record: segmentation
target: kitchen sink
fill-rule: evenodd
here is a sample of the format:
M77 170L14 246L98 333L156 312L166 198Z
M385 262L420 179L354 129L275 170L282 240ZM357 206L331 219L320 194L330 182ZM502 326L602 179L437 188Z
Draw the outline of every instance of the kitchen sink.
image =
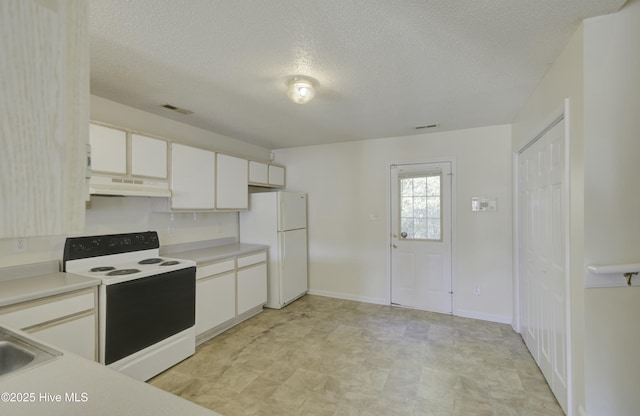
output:
M60 357L62 353L28 338L8 330L4 328L0 328L0 378L15 372L25 370L48 362Z
M34 360L35 356L32 352L28 351L9 341L0 341L0 376L9 373L26 366Z

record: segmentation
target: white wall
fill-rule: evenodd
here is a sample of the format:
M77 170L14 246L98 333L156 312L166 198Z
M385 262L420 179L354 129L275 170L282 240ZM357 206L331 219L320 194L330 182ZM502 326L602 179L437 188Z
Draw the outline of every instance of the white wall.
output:
M573 381L572 392L572 402L570 406L575 414L580 407L584 408L584 283L583 240L584 236L583 133L583 31L581 26L572 37L569 43L541 81L514 120L512 126L512 137L513 151L516 152L540 133L562 109L566 98L570 100L570 112L566 115L569 127L570 165L570 216L569 220L571 248L570 257L570 310L571 330L570 339L572 343L571 372Z
M585 264L640 263L640 45L640 0L631 0L619 13L586 20L584 24L585 151ZM585 314L586 411L590 415L637 415L640 408L640 355L638 351L640 344L640 287L586 289ZM619 282L624 278L619 276L609 276Z
M217 212L199 213L195 216L191 213L163 213L153 212L151 208L151 198L137 197L91 197L91 206L86 212L86 223L83 235L91 235L152 230L158 231L161 244L166 245L230 237L238 238L238 214L233 212ZM148 113L95 96L91 96L91 119L112 124L162 137L186 144L260 160L268 160L269 150ZM24 253L13 253L12 239L0 239L0 267L61 259L66 236L27 238L28 251Z
M388 162L425 161L441 158L455 158L456 167L455 254L455 296L458 314L502 322L511 322L512 310L511 254L511 159L509 126L495 126L458 131L276 150L276 160L287 165L287 184L289 189L308 192L309 230L309 267L310 289L318 293L373 302L389 303L390 282L388 272L388 215ZM471 213L471 196L495 195L498 199L498 211L493 213ZM481 286L481 296L473 295L474 285Z

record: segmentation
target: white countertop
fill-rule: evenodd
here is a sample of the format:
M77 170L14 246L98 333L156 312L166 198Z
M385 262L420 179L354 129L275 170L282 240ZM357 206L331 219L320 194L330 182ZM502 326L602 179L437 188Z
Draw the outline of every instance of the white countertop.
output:
M68 292L100 285L100 279L61 272L53 272L47 274L0 281L0 307Z
M49 261L44 262L0 268L0 307L82 289L100 285L100 279L60 272L58 261Z
M122 374L102 365L85 359L65 351L62 357L33 368L0 377L0 414L15 416L48 416L98 415L174 416L179 415L200 416L213 416L219 414L150 385Z
M269 249L269 246L255 244L235 243L233 244L229 244L213 246L175 252L168 247L164 250L161 250L161 254L168 255L175 258L195 261L197 265L213 262L236 256L240 256L258 252Z

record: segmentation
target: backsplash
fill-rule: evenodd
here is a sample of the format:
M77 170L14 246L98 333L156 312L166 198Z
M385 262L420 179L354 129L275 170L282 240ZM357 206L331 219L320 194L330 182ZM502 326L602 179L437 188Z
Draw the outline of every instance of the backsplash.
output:
M85 231L80 235L95 235L112 234L151 230L157 231L162 246L191 242L224 238L238 239L238 212L159 213L151 210L151 198L141 197L106 197L94 196L91 200L91 208L86 210L86 220ZM53 236L51 237L34 237L26 239L28 247L25 253L13 253L13 239L0 239L0 267L55 260L61 260L66 236Z

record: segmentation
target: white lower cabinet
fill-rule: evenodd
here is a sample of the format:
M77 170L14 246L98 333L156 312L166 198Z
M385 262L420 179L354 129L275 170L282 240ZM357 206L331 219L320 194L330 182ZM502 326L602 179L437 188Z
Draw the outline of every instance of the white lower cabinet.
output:
M197 345L205 341L261 311L267 299L267 258L266 251L238 257L233 257L207 264L198 265L196 275L196 311L195 328Z
M226 274L210 276L196 281L196 318L195 325L196 335L200 335L214 328L235 317L235 270Z
M266 272L267 274L266 262L258 265L245 268L237 272L238 295L237 306L237 313L241 314L255 307L260 306L265 304L267 300L267 291Z
M267 301L267 279L266 252L238 258L237 285L237 311L238 315L242 314L256 307L264 305Z
M32 334L43 341L67 350L92 360L97 360L97 316L96 307L97 291L94 287L65 294L51 296L0 308L0 322Z
M61 322L35 330L31 334L40 339L51 344L75 353L79 355L92 360L96 360L96 337L86 335L89 334L95 334L96 328L96 319L95 315L91 314Z

